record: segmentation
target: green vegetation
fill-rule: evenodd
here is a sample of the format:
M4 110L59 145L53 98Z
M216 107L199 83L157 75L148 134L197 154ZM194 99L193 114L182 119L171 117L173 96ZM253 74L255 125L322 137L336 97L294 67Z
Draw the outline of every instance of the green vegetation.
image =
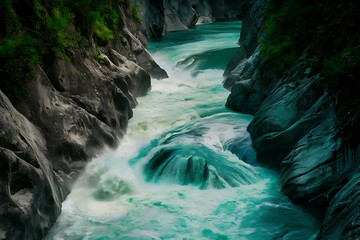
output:
M126 3L125 2L129 5L131 4L131 0L118 0L122 3Z
M360 4L352 1L334 1L322 0L318 1L300 0L273 0L269 6L264 12L266 17L266 33L261 42L262 49L261 56L267 60L267 67L275 67L278 74L281 75L289 72L294 63L301 57L306 55L306 59L311 59L311 64L317 70L321 72L324 79L323 85L327 87L329 91L340 91L339 86L357 83L355 72L359 72L360 56L360 30L358 26L360 19Z
M70 0L64 0L65 4L68 9L76 16L74 24L78 30L79 28L83 36L87 36L92 33L96 39L102 43L114 38L115 31L118 30L118 21L119 17L117 12L115 11L116 7L115 5L116 1L106 0L80 0L76 1Z
M95 51L93 53L94 57L100 64L104 64L105 62L104 63L104 58L99 52Z
M265 68L270 69L275 69L277 73L280 77L287 74L295 63L301 61L312 67L312 74L321 73L322 79L322 86L337 100L341 115L347 116L345 120L350 127L348 129L354 129L354 126L359 125L360 101L359 97L360 91L360 80L358 79L360 71L360 30L359 26L360 20L360 2L347 0L343 1L337 1L321 0L317 1L301 0L272 0L268 8L264 11L266 19L266 32L260 43L262 47L261 56L266 60Z
M138 8L140 8L140 5L138 4L134 4L136 5L132 5L130 8L132 14L135 19L139 22L141 22L142 18L141 17L138 13Z
M309 22L301 17L311 11L310 7L304 6L301 0L288 0L286 1L272 1L268 8L264 12L267 19L265 23L266 33L261 41L262 51L261 56L268 60L267 63L273 65L275 64L278 72L284 74L288 72L290 68L300 56L303 50L298 45L302 43L307 36L305 34L305 30L309 30L308 26Z
M98 45L105 45L111 40L121 36L119 22L119 14L116 9L118 4L127 10L130 16L132 15L136 21L140 21L141 17L137 13L138 5L132 6L130 0L32 0L28 1L16 0L1 0L0 5L0 89L6 93L11 100L15 100L24 94L26 76L31 72L34 63L43 64L51 64L57 54L62 54L66 60L70 61L68 54L69 50L78 51L79 47L79 42L83 39L90 39L92 36Z

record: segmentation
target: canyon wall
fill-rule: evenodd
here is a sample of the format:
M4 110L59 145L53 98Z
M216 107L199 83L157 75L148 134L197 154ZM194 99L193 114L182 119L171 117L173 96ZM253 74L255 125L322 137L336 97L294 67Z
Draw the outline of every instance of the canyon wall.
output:
M238 18L242 5L243 0L223 0L219 1L213 0L183 0L179 1L169 0L154 0L150 1L144 0L133 0L134 4L138 4L140 9L140 14L143 20L143 24L144 30L149 38L154 38L163 36L168 32L185 30L197 24L214 22L221 19Z
M243 23L240 41L240 48L230 62L225 72L224 87L231 91L226 106L238 112L254 115L254 119L248 127L259 162L263 165L280 171L282 188L283 192L294 202L302 205L308 204L326 213L325 220L317 239L358 239L360 233L359 226L360 212L357 192L359 181L358 173L359 151L359 145L357 141L346 141L346 137L338 135L345 123L344 118L340 115L339 107L335 97L323 88L323 77L318 69L314 69L309 60L305 54L296 60L289 72L279 77L275 70L277 62L267 63L265 58L261 55L261 41L266 31L265 25L264 12L270 1L266 0L246 1L241 14ZM353 99L359 98L354 91ZM355 129L352 135L357 134Z
M147 42L146 38L141 32L141 23L131 19L131 13L126 5L118 4L116 10L120 17L119 22L121 34L110 40L106 45L100 46L91 38L81 43L80 48L74 51L70 49L66 59L59 53L54 60L43 65L35 64L32 73L22 79L27 94L16 101L10 101L5 92L0 91L0 207L0 239L42 239L55 221L61 210L62 202L70 192L73 183L87 162L105 147L115 148L126 131L128 119L132 117L132 110L137 104L136 97L145 95L151 89L151 76L158 79L167 77L166 72L157 65L145 48Z

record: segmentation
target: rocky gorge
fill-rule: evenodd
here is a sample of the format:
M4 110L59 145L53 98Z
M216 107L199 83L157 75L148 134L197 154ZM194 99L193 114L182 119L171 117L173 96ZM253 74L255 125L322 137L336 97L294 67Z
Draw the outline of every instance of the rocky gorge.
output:
M199 23L215 22L220 19L237 17L242 20L241 36L239 40L239 48L229 63L224 74L224 87L232 92L225 105L234 111L255 116L248 128L259 163L280 173L282 190L294 203L319 208L320 215L325 214L323 224L317 239L355 239L359 238L358 171L359 146L356 140L347 141L345 137L353 139L353 135L339 136L339 132L346 123L333 96L321 88L323 75L308 62L306 54L297 58L286 74L279 76L275 69L268 68L266 59L261 55L261 40L266 33L264 10L270 5L270 0L238 1L187 0L183 1L159 0L146 1L138 0L131 2L117 1L114 6L119 17L120 34L115 36L104 44L98 44L94 35L79 43L79 50L66 49L66 56L59 54L48 64L35 64L33 72L23 84L27 93L20 102L8 93L8 85L2 85L0 107L0 147L1 161L0 184L0 238L11 239L39 239L44 237L60 213L63 201L69 193L74 182L88 161L106 147L115 148L126 131L128 121L137 103L136 97L145 95L151 89L151 79L163 79L169 75L155 62L146 49L147 38L160 37L171 31L185 30ZM142 24L133 15L136 4L140 4L139 13ZM1 68L2 75L5 70Z

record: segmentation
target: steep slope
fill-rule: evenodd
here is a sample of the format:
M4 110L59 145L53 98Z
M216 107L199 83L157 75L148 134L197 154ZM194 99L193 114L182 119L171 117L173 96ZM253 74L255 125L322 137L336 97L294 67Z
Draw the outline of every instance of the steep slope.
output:
M264 8L269 12L273 7L269 1L246 1L242 14L243 25L240 41L240 48L230 62L225 73L224 87L231 91L226 105L233 110L254 115L254 119L248 129L253 140L253 145L257 152L258 159L263 165L280 170L282 178L282 190L294 201L301 204L311 204L326 212L325 222L317 239L355 239L359 237L358 220L360 214L358 210L356 185L358 181L357 172L359 160L359 152L357 120L358 110L350 100L358 102L358 87L351 79L352 72L359 64L355 50L349 56L353 61L350 66L338 64L340 70L334 74L330 75L338 69L334 66L327 67L331 61L338 61L343 55L336 55L336 51L343 52L348 48L355 49L359 43L352 39L358 39L359 32L351 29L354 14L359 8L358 4L320 2L316 5L312 5L307 2L289 1L271 1L277 11L270 12L264 19ZM297 28L304 27L300 23L287 27L288 31L276 36L273 29L282 24L292 24L288 17L293 15L294 21L310 24L301 34L297 34ZM324 25L315 25L326 18L314 13L329 15ZM287 14L282 6L288 7L291 11ZM332 45L333 52L329 52L328 45ZM310 34L312 27L314 28L314 34ZM322 36L315 39L316 33ZM300 38L302 43L295 43ZM299 21L299 17L303 17L303 21ZM279 25L272 25L272 21ZM344 117L344 108L347 113ZM296 10L290 6L295 6Z
M139 6L139 13L143 20L143 24L144 30L149 38L154 38L163 36L166 32L186 30L198 23L209 23L221 19L234 18L238 17L243 1L235 0L184 0L180 1L168 0L133 0L133 2Z
M66 10L54 7L57 3L30 1L22 4L17 1L4 1L1 7L3 13L0 51L1 55L0 126L0 239L41 239L53 224L60 212L62 202L69 193L72 184L87 162L104 147L116 147L126 131L128 119L132 117L132 110L137 104L136 97L145 95L151 86L150 75L156 78L163 78L167 76L165 71L158 66L146 50L146 38L139 30L141 25L133 16L129 4L116 1L109 1L115 12L117 29L113 31L108 39L96 39L102 35L93 31L81 33L81 39L74 45L68 45L64 51L45 52L40 62L31 63L30 72L20 72L14 75L16 69L27 64L27 56L22 54L30 48L27 42L22 45L16 40L27 34L36 33L31 22L26 21L28 17L39 24L45 23L47 31L50 20L61 19L59 12L64 16ZM17 26L20 30L14 31L9 19L18 19ZM37 40L40 45L47 35L40 35ZM42 12L39 16L30 11L35 8ZM37 45L30 52L32 58L36 53ZM72 25L68 24L64 27L68 32ZM14 58L8 57L13 50ZM62 22L58 22L53 26L57 26ZM46 15L45 20L40 17Z

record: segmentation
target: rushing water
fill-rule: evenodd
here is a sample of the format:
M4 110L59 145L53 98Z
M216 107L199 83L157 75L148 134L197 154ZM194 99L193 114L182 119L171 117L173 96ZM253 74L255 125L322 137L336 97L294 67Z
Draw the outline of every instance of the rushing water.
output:
M127 135L119 148L115 151L109 151L88 165L86 170L63 205L63 210L57 222L48 235L46 239L246 239L251 240L274 239L302 240L315 239L319 226L316 220L300 208L294 205L280 192L279 181L275 173L257 166L254 153L246 128L253 117L232 112L223 106L229 93L221 85L223 70L236 49L240 31L241 23L237 21L200 25L188 31L172 33L162 39L149 43L149 50L161 66L166 69L170 77L160 81L153 81L152 91L146 96L139 99L139 105L134 112L134 118L130 121Z

